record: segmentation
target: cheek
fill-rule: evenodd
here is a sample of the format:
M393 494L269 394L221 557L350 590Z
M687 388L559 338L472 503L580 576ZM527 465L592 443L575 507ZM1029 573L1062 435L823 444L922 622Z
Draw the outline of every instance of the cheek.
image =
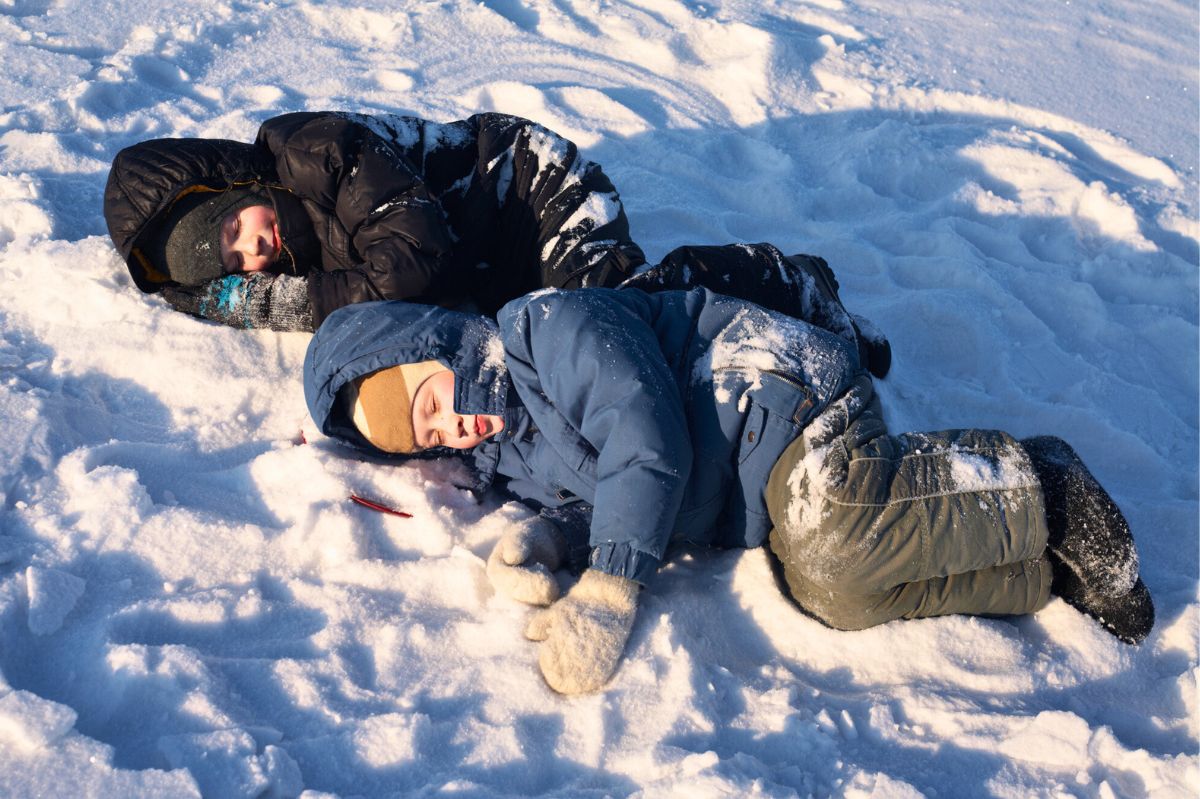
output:
M241 218L242 228L253 235L266 235L272 232L274 221L274 214L271 210L261 206L256 206L245 210Z

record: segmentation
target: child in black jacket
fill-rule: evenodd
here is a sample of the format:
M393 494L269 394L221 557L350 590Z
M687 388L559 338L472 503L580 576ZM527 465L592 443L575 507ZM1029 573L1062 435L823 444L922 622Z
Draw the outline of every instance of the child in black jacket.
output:
M110 234L140 290L160 293L180 311L239 327L312 331L335 308L368 300L403 299L450 307L466 306L491 316L507 301L536 289L632 286L651 291L702 286L805 320L857 342L872 372L882 378L891 362L887 342L860 318L848 316L837 297L837 284L824 261L812 256L786 256L769 244L679 247L653 268L630 237L628 221L614 186L598 165L582 157L575 144L532 121L490 112L445 124L412 117L325 112L287 114L264 121L253 144L213 139L154 139L128 147L116 156L106 187L104 208Z
M408 299L451 305L468 302L489 315L512 297L543 286L613 285L645 261L640 250L629 238L627 220L614 187L598 166L580 156L574 144L530 121L502 114L481 114L446 125L411 117L324 113L293 113L269 119L261 126L254 144L206 139L153 139L125 149L115 158L105 193L105 214L111 235L140 290L162 292L179 309L226 323L280 329L313 329L336 307L367 300Z

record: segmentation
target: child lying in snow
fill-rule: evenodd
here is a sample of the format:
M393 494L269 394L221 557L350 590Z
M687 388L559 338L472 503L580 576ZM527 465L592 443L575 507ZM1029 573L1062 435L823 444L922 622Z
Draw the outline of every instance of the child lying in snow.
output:
M507 303L497 320L405 303L368 303L334 312L310 342L305 364L305 392L311 414L323 432L370 450L403 455L463 448L484 486L506 477L508 489L543 512L533 523L502 536L487 565L496 590L547 609L533 618L526 634L541 642L540 665L549 686L565 694L599 689L615 672L635 615L639 587L651 579L674 541L725 547L756 547L768 540L794 599L808 613L836 629L860 629L895 619L962 613L994 615L1035 613L1056 593L1126 642L1141 642L1153 626L1153 608L1128 527L1119 510L1066 443L1053 437L1016 440L999 431L971 430L889 435L873 387L851 342L812 325L701 289L650 294L628 290L541 291ZM551 572L582 550L588 564L577 584L561 599ZM569 520L588 517L591 529L580 532Z
M233 326L310 331L337 307L369 300L408 299L448 306L469 302L479 311L492 315L506 302L537 288L632 285L648 290L705 286L830 326L839 315L852 337L863 320L851 321L842 308L814 309L812 279L829 273L823 261L807 255L785 257L773 246L680 247L651 269L633 240L619 196L600 166L583 158L574 143L527 119L490 112L447 124L411 117L323 112L286 114L264 121L253 144L215 139L154 139L123 149L114 160L105 192L104 211L110 234L139 289L163 294L179 310ZM883 377L891 358L886 343L876 334L862 338L872 372Z
M599 166L581 157L573 143L526 119L488 112L445 124L413 117L328 112L283 114L263 122L253 144L217 139L154 139L123 149L114 160L105 192L104 210L109 231L137 286L144 292L162 292L178 309L235 326L310 329L337 307L370 299L417 299L444 305L472 301L480 310L493 314L505 301L542 286L613 285L645 261L641 251L630 239L627 220L614 187Z

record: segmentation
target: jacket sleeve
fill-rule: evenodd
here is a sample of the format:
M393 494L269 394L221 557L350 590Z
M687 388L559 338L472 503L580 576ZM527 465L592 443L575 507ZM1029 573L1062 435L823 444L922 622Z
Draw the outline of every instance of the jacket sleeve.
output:
M539 516L555 524L567 543L567 560L565 565L576 575L587 567L590 554L590 531L593 509L591 505L581 501L576 501L556 507L540 507Z
M499 318L510 374L521 399L567 469L596 475L590 534L592 568L645 583L658 568L667 547L691 469L693 455L681 395L652 329L634 307L605 292L538 292L508 304Z
M366 300L422 297L448 259L453 240L440 205L429 192L417 168L405 156L397 144L368 125L366 119L338 113L303 113L286 114L266 121L259 130L257 144L272 153L280 180L304 199L314 202L336 217L362 259L362 264L348 269L315 274L310 290L316 323L337 307Z

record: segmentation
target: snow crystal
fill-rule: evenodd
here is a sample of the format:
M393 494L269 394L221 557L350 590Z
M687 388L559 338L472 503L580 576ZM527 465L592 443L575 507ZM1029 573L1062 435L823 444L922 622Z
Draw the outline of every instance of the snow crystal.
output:
M975 492L1009 490L1019 488L1031 488L1038 485L1036 477L1028 466L1028 460L1023 453L1015 449L1008 451L989 451L985 454L975 450L968 450L957 446L952 447L947 459L955 489L964 492Z
M32 749L50 746L72 730L77 720L77 713L69 707L44 699L24 690L16 690L0 696L0 741L20 749Z
M187 764L206 796L250 797L269 796L295 796L303 789L303 779L297 764L279 746L267 745L261 751L252 736L244 730L226 729L208 733L162 736L157 747L170 765L177 768Z
M363 761L375 767L385 767L413 761L419 756L416 741L418 736L429 729L429 717L419 714L385 713L370 717L354 734L354 742L356 753Z
M765 323L766 315L751 309L740 310L722 335L714 339L705 357L697 360L691 378L692 383L715 383L714 390L719 403L728 403L733 399L727 386L719 381L723 372L732 371L740 375L772 371L779 367L778 354L787 346L780 329ZM760 386L760 377L756 374L748 385L748 391ZM745 411L745 396L738 398L738 411ZM750 327L751 317L759 324Z
M718 403L728 403L736 400L740 412L745 410L749 392L761 386L761 374L771 372L783 374L808 386L819 396L832 398L833 389L844 380L850 366L849 362L829 363L831 353L828 342L815 340L812 328L789 317L768 313L757 307L740 308L728 325L713 340L707 353L696 361L691 377L692 384L713 383ZM732 393L735 387L743 389L736 398Z
M511 151L506 150L487 164L487 174L492 175L499 169L499 174L496 178L496 196L498 204L503 206L514 175Z
M458 149L468 145L472 142L470 128L465 124L440 124L433 122L426 122L424 127L425 139L425 146L423 160L427 160L432 155L446 148Z
M831 577L840 549L832 536L819 535L822 522L832 511L829 494L831 477L825 465L830 453L830 446L812 446L812 424L801 435L806 445L803 457L798 460L787 479L788 497L784 510L787 526L778 532L788 540L792 552L803 562L809 574L818 579Z
M499 336L490 336L485 341L486 351L482 363L482 368L501 374L507 374L507 365L505 359L505 353L503 343Z
M384 114L368 114L344 113L343 116L367 127L383 140L394 143L400 147L406 149L415 146L420 140L421 127L415 118Z
M1043 711L1022 728L1016 730L1000 744L1000 751L1012 757L1065 768L1086 762L1092 732L1087 722L1075 714L1064 711Z
M536 195L553 170L560 169L564 171L554 196L562 193L580 182L586 169L586 161L576 152L569 162L567 158L570 148L570 143L537 123L528 127L528 149L537 158L538 172L530 182Z
M30 631L38 635L48 635L57 631L84 592L86 583L83 579L62 571L38 568L31 566L26 569L26 579L29 609L28 624Z
M613 221L617 218L621 208L618 196L614 192L606 193L592 192L560 226L561 233L549 239L543 248L541 255L543 261L549 261L556 247L563 238L581 237L587 233Z

